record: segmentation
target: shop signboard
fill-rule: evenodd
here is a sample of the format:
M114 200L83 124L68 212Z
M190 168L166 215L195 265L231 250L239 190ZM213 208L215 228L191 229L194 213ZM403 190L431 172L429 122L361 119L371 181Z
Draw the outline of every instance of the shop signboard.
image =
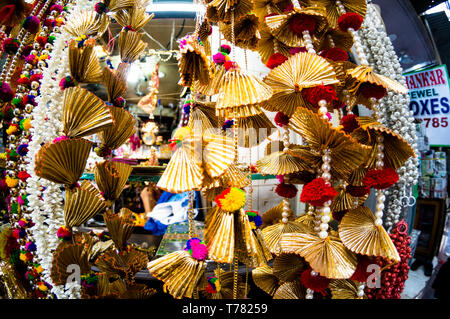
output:
M405 74L407 86L409 90L410 102L409 109L414 112L414 117L424 121L426 129L426 135L431 146L450 146L450 92L448 71L445 64L428 69Z

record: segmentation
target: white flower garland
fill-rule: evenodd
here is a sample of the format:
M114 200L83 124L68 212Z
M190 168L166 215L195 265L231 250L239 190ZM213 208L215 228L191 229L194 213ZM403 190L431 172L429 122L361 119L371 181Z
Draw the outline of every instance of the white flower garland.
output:
M403 71L391 41L387 34L381 17L373 4L369 0L365 22L359 32L369 62L377 73L382 74L399 82L405 85L406 83L403 75ZM408 94L397 94L390 91L387 96L381 100L379 105L380 109L379 116L382 123L403 137L412 147L417 152L417 139L415 131L414 119L409 109L409 98ZM410 158L398 171L400 177L399 182L384 194L389 195L385 224L386 228L389 229L399 221L403 214L406 205L410 205L409 200L410 193L408 193L418 180L418 158Z
M27 181L28 206L31 211L31 216L35 225L31 230L37 246L37 256L39 262L44 269L42 275L45 280L53 286L51 291L60 299L70 298L75 299L80 298L80 284L75 284L55 286L50 277L50 270L53 258L52 254L58 244L57 231L64 223L64 215L63 194L59 185L44 179L39 178L34 171L35 166L34 159L42 143L50 142L59 135L62 130L62 123L61 119L63 94L59 87L59 80L69 72L68 63L68 49L66 41L71 36L63 30L56 37L53 50L47 68L43 70L43 76L40 94L36 99L37 104L32 113L32 126L31 133L33 137L29 144L29 150L27 156L27 170L31 176ZM70 11L67 16L67 21L75 13L81 10L90 10L94 8L94 3L90 0L76 0L71 6Z

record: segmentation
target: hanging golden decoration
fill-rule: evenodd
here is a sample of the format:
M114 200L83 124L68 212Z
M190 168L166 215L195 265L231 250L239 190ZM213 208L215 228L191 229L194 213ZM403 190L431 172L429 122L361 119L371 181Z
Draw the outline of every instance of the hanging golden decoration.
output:
M252 278L256 286L270 295L273 296L276 291L280 285L277 277L273 273L273 269L267 265L263 265L265 266L258 267L252 270Z
M111 237L116 247L120 251L125 250L128 239L130 238L133 232L135 225L133 218L132 219L133 212L126 208L122 208L119 213L113 213L113 211L109 210L104 214L104 218L106 226Z
M258 17L254 14L249 13L235 20L234 27L235 41L235 45L242 48L247 49L256 49L260 38L259 30L258 32L259 24ZM233 32L231 23L220 23L220 31L228 42L232 43L232 34Z
M225 271L220 268L216 268L214 271L214 275L217 279L216 283L219 282L220 288L216 293L209 293L205 291L202 291L202 295L208 299L233 299L234 274L233 272L229 272ZM242 276L238 276L237 287L237 296L236 294L237 299L246 299L245 291L246 293L246 283L242 280ZM247 286L247 294L249 289ZM217 290L217 283L216 288Z
M123 280L126 285L130 286L134 285L135 281L135 274L139 271L143 270L148 262L148 258L146 254L135 249L121 251L119 255L118 250L111 249L104 253L95 261L95 265L103 272L107 274L106 275L115 277L119 276L121 281Z
M103 70L103 82L104 82L108 97L108 101L112 103L116 99L122 96L126 93L127 89L126 77L126 72L123 68L114 70L106 67ZM123 71L125 74L122 74Z
M223 191L230 187L234 187L241 188L247 187L250 183L250 181L247 174L235 164L231 164L227 169L224 174L218 177L213 179L205 175L204 185L202 191L206 198L210 201L214 201L217 196Z
M341 31L337 29L330 29L326 32L320 36L320 44L317 51L320 51L336 47L341 49L345 51L350 51L353 46L354 42L353 37L350 33Z
M326 13L330 27L330 28L335 29L338 27L338 20L341 15L340 11L337 5L335 0L310 0L309 4L313 6L316 5L324 7L326 9ZM344 6L346 13L357 13L363 18L365 17L367 8L366 0L341 0L340 2Z
M281 222L274 225L267 226L262 230L262 234L265 242L269 249L272 254L277 255L281 253L280 241L283 234L290 233L306 233L308 230L300 223L293 221L289 221L286 223Z
M256 146L266 140L268 136L270 136L275 127L265 114L261 113L262 114L254 115L249 117L243 118L238 118L236 121L236 126L239 131L238 136L238 146L247 148Z
M91 39L86 41L84 46L82 48L78 48L76 41L72 40L69 45L69 51L68 55L69 61L69 67L70 73L77 84L77 82L86 83L102 83L103 77L102 70L96 53L94 49L95 43L95 39Z
M207 245L209 258L219 263L232 263L234 258L235 242L235 230L234 213L227 212L222 210L217 206L214 206L207 214L205 220L204 238Z
M299 279L299 274L308 267L303 258L295 254L281 254L276 256L274 260L273 267L273 272L276 277L282 282L290 282Z
M278 67L274 68L263 81L273 89L273 95L269 100L261 105L264 108L269 111L280 111L289 116L292 116L298 106L308 107L302 96L301 91L306 88L314 87L320 85L334 85L339 83L333 65L323 58L315 54L301 52L292 56L286 61Z
M262 26L260 30L260 36L261 38L258 43L257 50L260 56L263 63L266 64L271 56L275 53L275 46L277 47L278 53L280 53L287 57L291 56L290 55L290 47L281 42L275 38L265 26Z
M180 43L180 54L178 60L178 68L180 75L180 80L179 84L183 86L191 87L194 82L197 81L202 85L208 85L213 75L211 63L206 55L203 45L200 44L195 34L182 39L186 42L182 46Z
M359 297L358 294L358 287L356 282L352 280L348 279L344 280L331 280L331 281L329 285L329 289L331 290L332 299L367 299L367 297L365 294L363 297Z
M128 63L132 63L137 60L146 48L148 44L142 41L142 34L137 32L122 30L119 35L118 42L119 50L119 54L122 61Z
M307 171L312 169L308 163L298 156L293 156L290 150L274 152L257 161L256 165L260 174L284 175L302 171Z
M114 201L118 199L132 171L132 167L128 164L119 162L103 161L104 162L97 163L94 171L95 181L99 188L103 193L106 200Z
M154 16L154 13L150 14L146 13L146 6L134 6L133 8L125 10L121 10L115 13L111 16L124 28L130 26L137 32L141 30Z
M283 210L283 201L281 201L278 205L273 207L261 215L262 220L262 224L261 227L263 234L265 228L271 226L271 225L275 225L281 222ZM288 214L289 212L288 220L291 221L295 219L295 215L293 211L289 208Z
M297 280L293 281L284 283L278 288L273 296L273 299L305 299L306 293L306 288L301 284L300 280Z
M215 23L220 22L230 22L232 12L234 12L234 19L237 19L242 16L252 11L253 7L253 0L213 0L208 3L207 8L207 13L206 13L208 20Z
M338 238L331 235L324 239L322 239L315 234L302 233L284 234L280 241L281 253L294 253L303 257L310 264L311 268L323 276L332 279L347 279L351 277L356 269L357 259L355 254L345 248L342 242Z
M350 93L355 94L363 83L368 83L378 85L384 87L385 89L393 91L400 94L404 94L408 93L408 89L400 83L382 75L377 74L373 71L372 67L366 65L362 65L347 71L347 74L352 87L348 88Z
M100 38L107 29L110 23L110 19L108 15L99 15L93 10L90 11L82 10L73 14L70 19L66 20L63 29L69 33L72 37L76 38L82 35L96 39Z
M339 226L339 235L344 245L350 250L355 253L370 256L375 256L382 257L395 262L399 262L400 258L394 244L382 225L377 226L375 223L375 217L369 208L360 206L350 211L344 215Z
M218 94L226 73L226 70L223 65L216 65L213 72L212 73L212 77L209 82L205 85L201 84L198 80L195 83L195 85L196 91L200 93L205 95L210 96L217 94Z
M101 142L110 149L113 150L118 148L127 141L134 134L136 130L135 125L136 121L134 117L131 113L124 109L118 107L110 106L108 107L111 112L114 123L112 127L102 131L97 134Z

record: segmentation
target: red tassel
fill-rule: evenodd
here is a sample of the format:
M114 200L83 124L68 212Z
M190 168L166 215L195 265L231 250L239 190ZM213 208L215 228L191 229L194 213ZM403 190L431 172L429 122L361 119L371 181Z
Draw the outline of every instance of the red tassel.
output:
M277 113L274 120L277 125L281 127L282 127L289 124L289 117L285 114L281 112L277 112Z
M339 17L338 22L339 29L344 32L347 32L349 28L351 28L356 31L360 29L363 22L363 19L359 14L350 12L344 14Z
M384 97L387 93L387 90L383 87L382 86L366 82L360 86L359 91L365 98L373 98L380 99Z
M344 132L348 134L352 133L352 132L360 127L360 126L357 120L356 121L357 117L355 114L349 114L341 118L340 125L344 126L343 127Z
M278 184L275 190L275 191L279 196L287 198L291 198L295 197L298 191L295 185L291 184L281 183L279 184Z
M317 23L315 19L313 17L306 15L295 15L291 20L289 24L289 29L298 35L303 35L301 34L305 31L309 31L312 35L314 33L317 27Z
M339 48L331 48L326 50L325 50L320 53L320 56L325 57L323 58L329 59L335 61L346 61L348 60L348 56L347 52Z
M304 186L301 195L301 199L300 197L301 202L306 202L314 206L323 206L324 203L332 199L338 195L335 189L322 178L317 178L312 181Z
M334 102L338 100L336 93L334 89L331 85L320 85L313 87L304 89L301 91L303 98L309 103L315 107L319 107L318 102L321 100L326 100L329 104Z
M363 180L364 185L368 187L374 188L379 190L389 188L399 181L399 176L395 170L391 168L386 168L384 169L373 169L368 171L365 176Z
M278 66L284 63L288 58L282 54L280 53L274 53L274 54L270 56L266 64L267 67L271 69L273 69Z
M302 283L305 287L310 289L316 292L322 293L324 295L325 293L325 289L327 289L329 285L330 281L331 280L327 278L319 275L315 276L312 276L311 273L312 269L308 269L308 270L303 271L300 278Z

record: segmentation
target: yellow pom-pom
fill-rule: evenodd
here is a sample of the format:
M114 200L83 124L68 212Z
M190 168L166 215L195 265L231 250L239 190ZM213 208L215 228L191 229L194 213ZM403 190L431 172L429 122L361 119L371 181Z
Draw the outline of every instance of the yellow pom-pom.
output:
M42 266L39 265L39 266L35 268L35 271L38 273L42 273L43 269Z
M17 185L19 181L17 178L11 178L10 176L6 176L6 177L5 181L8 187L12 188L16 186L17 186Z
M239 210L245 205L246 201L246 195L244 191L238 188L233 187L224 191L216 197L215 201L220 208L224 210L229 212L233 212Z
M48 55L46 54L39 56L38 60L41 60L39 61L44 60L48 59Z
M43 292L45 292L49 289L48 288L45 284L41 283L38 285L38 289Z
M18 131L18 127L14 125L10 125L6 131L7 134L10 135L16 133Z
M32 127L31 123L31 119L28 118L24 120L22 125L24 130L28 130L27 131Z
M178 129L177 129L173 137L174 140L182 140L188 136L192 134L191 129L188 127L182 127Z
M7 156L6 151L5 153L1 153L0 155L0 159L7 159Z
M20 260L26 262L27 261L27 257L26 254L22 253L20 255Z

